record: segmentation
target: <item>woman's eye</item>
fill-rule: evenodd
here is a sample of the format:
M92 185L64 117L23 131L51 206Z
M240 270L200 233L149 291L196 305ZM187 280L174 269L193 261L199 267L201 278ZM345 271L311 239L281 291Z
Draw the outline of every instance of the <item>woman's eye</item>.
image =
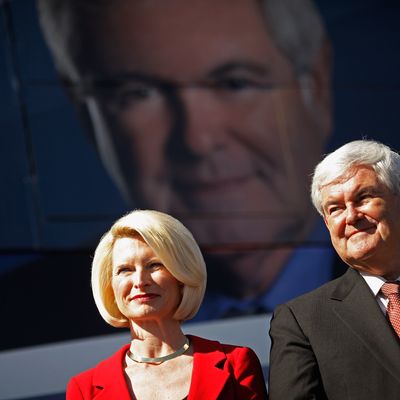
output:
M163 268L163 264L158 262L153 262L155 263L150 263L148 267L150 267L148 268L152 270L156 270L162 268Z
M129 267L121 267L117 269L117 275L119 274L123 274L128 272L130 271Z

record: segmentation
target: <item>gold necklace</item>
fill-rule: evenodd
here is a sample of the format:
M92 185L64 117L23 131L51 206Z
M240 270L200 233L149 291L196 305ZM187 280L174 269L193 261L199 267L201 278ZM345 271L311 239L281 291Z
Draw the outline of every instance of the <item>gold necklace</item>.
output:
M190 346L189 339L186 337L185 343L179 349L174 352L164 356L158 357L152 357L134 356L132 352L128 349L127 356L133 361L139 363L162 363L177 357L183 354L187 351Z

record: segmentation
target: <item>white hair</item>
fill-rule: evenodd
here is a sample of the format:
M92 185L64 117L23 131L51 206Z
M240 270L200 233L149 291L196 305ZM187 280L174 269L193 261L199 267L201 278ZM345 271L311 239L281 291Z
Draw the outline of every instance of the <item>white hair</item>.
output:
M375 172L378 180L391 190L394 194L400 194L400 155L382 143L371 140L356 140L346 144L326 156L316 167L314 171L311 188L311 196L313 204L319 213L323 215L321 192L322 188L342 177L352 169L358 166L364 166L372 168Z

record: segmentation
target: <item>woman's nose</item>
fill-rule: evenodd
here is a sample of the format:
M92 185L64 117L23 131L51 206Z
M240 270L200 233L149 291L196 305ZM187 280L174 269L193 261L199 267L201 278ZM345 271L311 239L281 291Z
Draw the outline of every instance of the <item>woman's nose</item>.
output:
M133 278L133 283L135 287L140 288L148 285L149 283L149 276L148 272L143 269L137 269L133 275L132 280Z

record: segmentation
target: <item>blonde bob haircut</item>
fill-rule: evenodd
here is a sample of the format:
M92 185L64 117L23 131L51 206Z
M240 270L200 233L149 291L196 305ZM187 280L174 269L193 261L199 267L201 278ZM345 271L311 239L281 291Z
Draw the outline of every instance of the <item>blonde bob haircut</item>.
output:
M129 327L129 321L120 311L117 305L112 287L112 251L117 238L141 237L154 252L169 272L183 285L181 301L174 315L174 319L181 321L191 319L197 312L203 299L206 285L206 266L200 249L192 235L186 227L176 219L164 213L152 210L134 210L116 221L111 228L101 239L95 251L92 267L91 281L94 300L101 315L106 322L115 327Z

